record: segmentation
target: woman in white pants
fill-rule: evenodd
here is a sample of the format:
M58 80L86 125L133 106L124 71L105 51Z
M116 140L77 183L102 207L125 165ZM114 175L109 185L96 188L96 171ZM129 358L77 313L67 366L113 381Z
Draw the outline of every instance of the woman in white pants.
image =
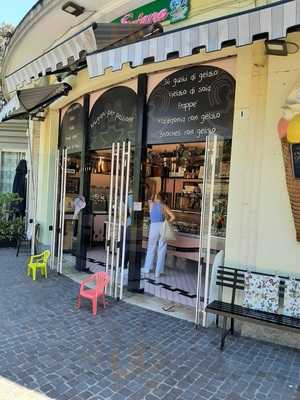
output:
M164 204L162 192L155 195L154 201L149 201L150 215L150 228L149 232L148 245L144 269L145 274L147 274L153 269L154 265L154 260L157 250L157 261L155 271L155 277L159 279L160 274L164 272L165 262L167 250L167 242L161 238L161 231L162 225L166 217L170 222L175 221L175 217L171 210Z

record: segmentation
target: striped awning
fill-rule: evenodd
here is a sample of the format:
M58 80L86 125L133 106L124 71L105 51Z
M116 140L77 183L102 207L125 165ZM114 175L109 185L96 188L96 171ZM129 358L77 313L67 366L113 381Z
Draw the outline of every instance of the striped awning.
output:
M5 80L8 91L11 92L29 83L33 80L52 72L69 64L70 60L75 61L80 59L81 54L83 51L88 52L97 50L93 28L90 27L50 50L6 77Z
M106 69L111 68L113 71L120 70L124 64L129 63L134 67L142 65L146 62L159 62L167 60L171 56L184 57L192 55L201 48L205 48L206 52L210 52L219 50L227 44L235 43L236 47L250 44L256 39L266 35L269 40L282 38L286 36L287 30L300 24L300 0L286 0L245 12L206 22L166 33L146 40L142 40L136 43L104 51L88 54L87 59L89 74L91 78L104 74Z
M1 109L0 114L0 122L2 122L10 119L27 118L29 114L33 115L37 113L62 96L67 96L72 87L66 83L62 83L44 87L20 90L16 93L8 103Z
M109 23L107 24L94 24L85 29L42 55L9 75L5 79L8 91L11 92L21 87L42 76L53 73L73 65L77 62L86 63L86 54L99 50L111 48L115 45L121 45L131 43L161 30L160 25L118 24Z

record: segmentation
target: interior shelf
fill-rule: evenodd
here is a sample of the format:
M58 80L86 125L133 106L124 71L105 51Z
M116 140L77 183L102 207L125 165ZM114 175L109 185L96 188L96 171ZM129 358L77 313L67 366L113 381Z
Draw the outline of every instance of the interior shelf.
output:
M173 212L181 213L196 214L200 215L201 214L199 210L199 213L198 211L194 211L182 209L172 209Z

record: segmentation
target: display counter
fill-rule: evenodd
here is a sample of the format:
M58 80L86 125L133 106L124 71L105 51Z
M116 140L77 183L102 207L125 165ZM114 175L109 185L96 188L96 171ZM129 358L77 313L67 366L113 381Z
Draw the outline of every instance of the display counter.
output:
M185 233L179 232L175 232L176 236L176 241L168 241L168 254L176 257L190 260L198 262L199 258L199 254L200 236L195 234ZM225 250L225 238L212 236L211 239L211 250L215 253L221 250ZM148 236L148 229L144 228L143 237L143 247L146 251L147 246ZM207 245L207 240L204 240L203 246L206 247Z

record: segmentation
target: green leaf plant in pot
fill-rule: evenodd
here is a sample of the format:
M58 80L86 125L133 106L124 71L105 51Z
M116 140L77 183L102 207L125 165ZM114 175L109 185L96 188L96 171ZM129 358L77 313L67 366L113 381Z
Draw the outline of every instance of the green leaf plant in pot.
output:
M156 177L160 177L161 176L162 166L162 161L161 157L159 153L153 151L149 151L147 155L148 162L151 167L151 171L152 176Z
M17 194L13 193L4 193L0 195L0 247L7 247L15 245L18 237L24 234L25 227L24 226L24 221L22 217L17 215L17 206L22 200Z
M177 167L182 167L186 168L188 164L188 162L191 156L191 152L185 148L186 147L182 144L176 148L176 163Z

